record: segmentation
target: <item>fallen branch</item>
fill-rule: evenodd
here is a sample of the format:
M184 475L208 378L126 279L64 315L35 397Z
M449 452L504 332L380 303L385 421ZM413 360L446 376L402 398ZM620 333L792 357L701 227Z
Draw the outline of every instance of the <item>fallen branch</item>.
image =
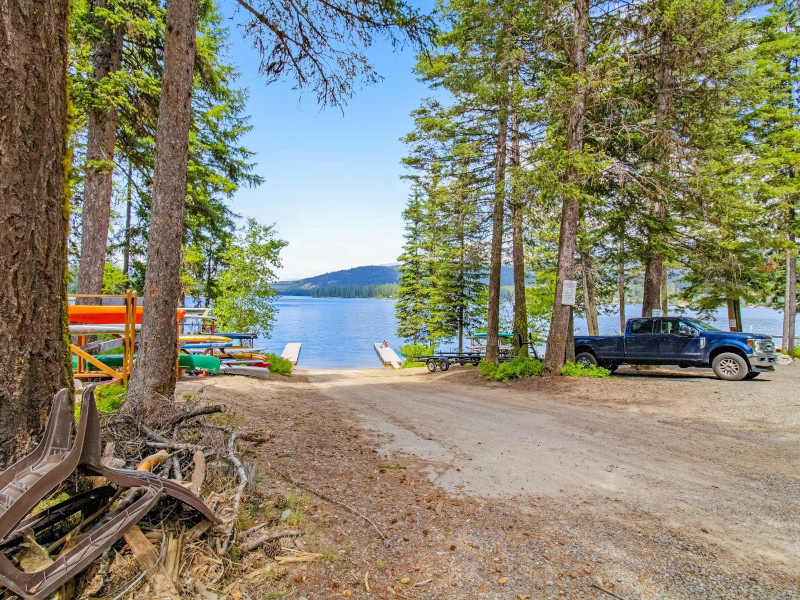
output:
M306 491L320 498L325 501L341 506L353 514L354 514L366 521L372 526L381 538L387 547L390 543L373 521L354 508L344 503L330 497L303 484L294 480L286 474L273 470L277 475L289 483Z
M225 413L227 410L227 405L212 405L208 406L202 407L188 411L178 416L171 421L170 426L174 426L184 421L198 416L221 413Z
M226 534L220 548L223 555L227 551L233 538L234 530L236 521L239 514L239 509L242 495L248 484L248 479L244 468L241 462L236 455L235 450L235 443L239 433L234 432L230 438L227 447L227 458L234 467L240 480L239 484L233 497L232 514L226 529Z
M626 600L626 598L615 593L596 583L592 583L591 586L605 593L618 600Z
M281 565L288 563L307 562L312 562L322 557L323 554L302 552L297 553L289 556L276 556L275 560Z
M286 537L300 536L300 532L296 530L284 530L286 531L281 531L265 534L249 541L245 541L240 545L245 551L250 552L256 549L265 543L270 541L274 541Z

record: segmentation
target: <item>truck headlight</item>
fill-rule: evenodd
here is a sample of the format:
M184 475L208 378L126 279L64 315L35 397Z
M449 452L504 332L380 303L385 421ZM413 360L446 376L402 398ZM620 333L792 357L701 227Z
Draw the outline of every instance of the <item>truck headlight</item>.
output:
M770 354L774 352L774 344L771 340L763 339L748 339L748 344L753 348L754 352L762 354Z

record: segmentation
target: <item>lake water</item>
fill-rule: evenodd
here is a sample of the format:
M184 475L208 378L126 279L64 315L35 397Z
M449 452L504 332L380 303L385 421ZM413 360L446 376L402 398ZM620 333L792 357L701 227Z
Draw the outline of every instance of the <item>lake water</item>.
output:
M302 347L297 368L336 369L359 368L382 368L372 344L386 340L395 350L405 342L396 336L395 301L390 299L348 299L281 296L275 303L278 313L274 329L269 339L260 341L278 355L288 342L301 342ZM742 308L745 331L779 335L782 330L782 312L767 308ZM598 320L601 335L613 335L619 331L619 314L599 314ZM727 312L723 309L717 312L714 323L718 328L727 330ZM641 314L641 306L629 305L625 315L632 318ZM576 323L577 333L588 334L585 319L578 319Z

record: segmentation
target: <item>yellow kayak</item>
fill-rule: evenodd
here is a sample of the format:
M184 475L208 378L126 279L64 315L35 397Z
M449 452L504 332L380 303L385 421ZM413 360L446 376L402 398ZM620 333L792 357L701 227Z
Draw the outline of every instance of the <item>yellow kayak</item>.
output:
M179 342L198 343L202 343L221 342L225 343L233 341L232 339L227 337L207 334L196 334L192 335L183 335L179 336Z

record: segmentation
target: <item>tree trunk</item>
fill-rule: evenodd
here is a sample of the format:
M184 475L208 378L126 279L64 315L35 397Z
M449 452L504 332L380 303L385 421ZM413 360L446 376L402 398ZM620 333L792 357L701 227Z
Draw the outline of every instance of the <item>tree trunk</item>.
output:
M741 304L739 298L727 299L727 306L730 332L743 332L743 327L741 313Z
M101 294L110 220L110 207L113 188L113 167L117 122L117 107L113 104L108 107L89 106L88 115L88 133L82 218L80 267L77 286L77 294ZM113 30L103 27L102 38L94 48L92 59L93 80L98 83L121 68L124 29L120 28ZM107 10L107 0L93 0L92 10Z
M499 364L499 317L502 257L505 205L505 178L507 154L507 137L509 104L507 91L508 69L504 68L501 78L505 87L503 96L500 102L498 120L498 134L495 159L495 192L493 209L491 245L487 329L487 342L486 361Z
M796 272L797 258L793 250L787 250L786 281L784 315L783 338L782 349L793 355L795 348L795 326L797 310L797 270ZM790 241L794 242L794 236L790 235Z
M138 417L155 418L165 398L171 403L176 383L177 341L176 310L181 293L180 280L183 216L187 187L188 144L195 46L197 6L196 0L170 0L167 4L163 77L156 137L155 170L144 296L142 339L128 394L126 410Z
M525 274L523 240L523 212L522 191L518 182L519 174L514 172L514 182L511 194L512 254L514 289L514 314L512 331L514 335L515 354L519 356L528 356L528 325L525 286ZM511 114L511 149L509 165L513 169L518 169L520 165L520 146L518 116L518 107L514 103ZM516 87L517 77L517 72L515 68L511 73L512 81L512 96Z
M662 263L663 271L662 269L661 290L661 302L662 316L668 316L668 286L667 269L666 264Z
M127 178L126 220L124 245L123 270L127 284L130 285L130 277L129 273L130 267L130 254L131 232L132 208L132 166L128 161Z
M626 306L626 280L624 254L624 246L621 242L620 247L619 280L619 285L618 289L619 301L620 332L624 334L626 325L625 304Z
M659 57L657 78L656 115L656 123L660 138L658 158L663 178L661 184L663 190L667 188L670 171L670 163L672 152L669 131L672 106L672 70L670 61L671 45L671 33L666 29L659 34ZM647 317L652 316L652 309L662 309L661 295L664 272L664 260L661 248L661 233L650 228L647 235L647 253L645 261L645 274L642 311L642 316ZM662 201L654 201L653 206L653 217L658 221L666 220L666 207Z
M571 106L566 116L567 124L567 149L571 154L569 166L565 170L561 178L568 188L563 200L559 239L559 249L555 298L547 344L544 370L547 375L559 375L567 356L569 341L572 337L572 306L561 304L564 281L573 277L579 213L579 186L580 175L573 163L578 155L583 153L586 93L583 77L586 71L588 42L589 4L588 0L574 0L574 37L570 60L571 71L577 82ZM574 355L574 347L568 350Z
M591 257L588 251L581 250L581 262L583 281L584 300L588 332L590 336L599 336L599 331L598 316L594 280L593 281L592 262Z
M644 280L642 310L642 317L648 317L652 316L652 309L661 309L661 295L663 268L663 257L660 252L653 249L657 242L654 238L656 237L655 232L648 232L647 251ZM665 212L662 203L656 203L654 209L654 214L659 218L665 217Z
M42 432L53 396L61 388L70 387L71 367L67 336L66 293L67 238L69 201L65 169L68 163L66 111L67 25L68 1L0 0L0 291L0 470L31 449Z

